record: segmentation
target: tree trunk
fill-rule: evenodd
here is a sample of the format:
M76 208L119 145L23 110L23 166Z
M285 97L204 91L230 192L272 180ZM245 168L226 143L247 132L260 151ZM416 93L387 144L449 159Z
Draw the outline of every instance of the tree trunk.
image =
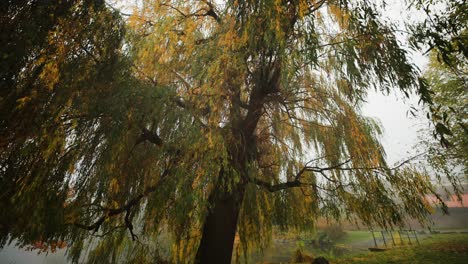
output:
M231 169L235 169L241 176L241 182L234 182L235 177L226 172L221 167L215 188L210 195L209 202L211 206L206 217L202 232L202 236L195 260L195 264L230 264L231 262L233 249L239 214L242 205L245 189L247 182L247 167L249 156L249 151L254 154L255 148L251 149L245 148L245 146L253 147L255 144L252 136L246 136L244 124L238 124L243 129L233 129L232 134L226 141L230 147L229 151L231 159L230 162ZM258 121L258 119L251 122L247 122L250 126Z
M230 264L231 260L239 213L242 204L243 194L243 187L238 188L238 189L215 200L213 206L209 211L203 228L201 241L197 252L196 259L196 264L208 264L212 263L221 264Z

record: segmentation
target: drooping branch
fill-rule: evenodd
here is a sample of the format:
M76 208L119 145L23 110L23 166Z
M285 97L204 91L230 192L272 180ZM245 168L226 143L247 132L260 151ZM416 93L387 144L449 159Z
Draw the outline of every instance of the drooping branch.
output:
M125 226L129 231L133 240L138 238L133 231L133 226L131 220L131 215L132 209L140 203L142 199L146 197L157 190L160 185L167 179L170 172L179 159L180 150L176 152L176 156L167 166L164 170L160 177L159 181L154 185L149 186L145 188L143 192L137 196L131 199L125 204L118 208L108 208L98 205L90 204L98 207L102 212L102 216L93 223L89 225L82 224L77 222L71 224L79 228L91 231L94 233L96 233L105 221L105 220L125 213ZM163 146L163 141L157 134L153 133L146 128L142 128L142 134L139 140L148 141L158 146Z
M297 180L286 182L281 183L273 185L272 185L267 182L254 178L251 182L263 188L264 188L270 192L274 192L278 191L295 187L299 187L303 184L298 180Z
M403 166L420 157L428 153L427 152L427 151L420 153L409 158L392 167L374 166L376 167L342 167L343 163L339 166L335 167L329 167L338 170L344 171L359 170L363 170L384 171L393 171L397 170ZM320 170L324 171L324 169L320 169L319 167L311 167L316 170ZM350 161L349 159L348 162Z
M207 4L209 8L206 13L206 16L210 16L213 17L219 24L221 21L221 20L219 16L216 12L214 6L212 2L207 0L203 0L203 2Z
M158 186L166 179L169 174L170 168L166 168L162 174L160 179L157 184L148 187L139 195L130 200L124 205L118 208L106 208L99 205L97 206L102 209L102 216L97 220L93 223L89 225L82 224L77 222L71 224L79 228L91 231L94 233L98 232L103 223L108 219L112 217L118 216L125 213L125 226L129 231L132 237L132 241L138 238L133 231L133 225L131 221L131 212L133 208L139 204L141 200L157 190Z
M146 128L142 128L142 133L138 139L137 140L135 145L139 145L138 144L143 142L146 141L150 142L158 146L162 146L163 144L163 142L161 138L157 134L150 131Z
M316 2L311 5L314 5L309 7L307 15L309 15L315 12L321 8L326 2L328 0L323 0Z
M301 181L301 176L307 171L320 173L324 178L330 182L334 182L340 186L346 186L337 180L331 178L325 174L325 172L334 170L347 171L370 170L368 171L393 171L398 169L425 154L425 152L416 155L405 160L398 164L393 167L387 168L389 167L343 167L351 161L351 158L345 161L329 167L309 166L309 164L317 159L307 162L302 168L299 172L294 175L293 179L294 180L276 184L271 184L265 181L255 178L251 179L250 182L267 190L270 192L274 192L291 188L306 186L313 186L318 188L319 186L313 183L307 183Z
M133 225L130 218L131 211L129 208L126 212L125 217L125 225L129 231L131 235L132 239L132 240L136 241L134 240L138 239L138 236L134 234L133 229Z
M301 176L306 172L307 172L309 167L308 164L323 158L324 157L320 157L309 161L305 165L293 178L293 180L277 184L272 185L269 183L256 178L251 179L251 182L257 185L258 186L262 187L271 192L274 192L290 188L299 187L305 185L312 185L309 183L304 183L300 181Z
M195 17L212 17L217 23L221 23L221 20L219 16L216 12L213 4L209 1L205 0L204 3L207 4L208 8L203 8L194 12L194 13L187 14L178 8L170 4L164 3L159 4L162 6L165 6L171 9L172 9L178 13L184 18Z
M144 192L131 200L121 207L113 209L109 208L103 208L103 215L97 220L93 224L87 225L75 222L73 225L79 228L91 231L95 233L99 231L99 229L105 221L107 219L126 213L125 218L125 226L130 232L133 240L138 237L133 233L133 226L130 220L130 214L131 210L134 206L138 205L141 200L146 197L157 189L157 185L146 188Z
M123 17L128 17L132 16L132 14L126 13L115 7L107 1L105 1L106 6L115 12L116 12L122 16Z

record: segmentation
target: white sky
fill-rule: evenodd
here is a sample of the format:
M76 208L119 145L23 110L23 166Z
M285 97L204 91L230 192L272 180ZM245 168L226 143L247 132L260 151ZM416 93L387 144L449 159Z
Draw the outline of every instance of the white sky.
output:
M398 93L395 88L395 93L386 96L376 92L370 92L363 110L364 115L376 118L381 122L385 130L382 142L386 150L388 160L390 164L397 162L416 154L414 147L417 141L417 131L422 128L426 127L428 123L424 112L420 110L416 118L407 113L411 105L421 110L417 103L419 99L415 94L408 99L404 97L402 93ZM393 21L397 21L402 29L404 29L403 23L410 21L417 21L424 19L424 14L416 12L413 10L409 11L404 8L407 4L405 0L387 0L388 8L384 15ZM428 63L428 58L421 53L413 52L410 57L413 63L417 65L423 71Z
M367 102L363 108L364 115L378 119L384 127L384 134L382 139L382 143L386 151L388 161L390 165L416 154L414 147L417 141L417 130L421 128L425 125L425 119L422 117L415 118L408 114L407 113L411 104L414 105L418 102L416 97L404 100L400 94L393 94L386 96L375 92L371 92L368 97Z

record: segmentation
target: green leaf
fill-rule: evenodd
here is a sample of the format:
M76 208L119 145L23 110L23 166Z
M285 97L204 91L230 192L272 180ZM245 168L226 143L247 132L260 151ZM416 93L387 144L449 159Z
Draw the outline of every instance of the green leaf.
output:
M451 131L443 124L441 123L437 123L436 125L436 129L437 133L441 134L442 135L444 134L452 136L453 135Z

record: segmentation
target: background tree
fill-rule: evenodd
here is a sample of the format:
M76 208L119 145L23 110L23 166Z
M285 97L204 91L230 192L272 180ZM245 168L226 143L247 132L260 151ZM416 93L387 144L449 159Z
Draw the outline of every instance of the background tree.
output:
M468 15L465 10L468 8L466 1L456 0L439 0L435 1L427 0L410 0L410 7L415 7L416 9L424 12L426 17L422 22L408 26L412 34L412 44L417 48L426 48L428 52L433 50L437 53L437 57L447 65L456 65L461 63L460 58L464 58L468 57L466 22L468 19ZM459 56L452 56L455 54Z
M464 1L455 0L451 1L442 0L436 1L414 0L408 2L417 9L424 12L427 17L421 22L408 26L411 34L410 42L413 47L417 49L425 49L427 53L432 52L432 58L429 72L427 75L434 91L430 91L430 87L424 91L429 97L428 102L432 103L430 99L430 93L436 93L439 101L429 107L429 111L436 130L436 136L440 139L440 143L445 147L449 147L450 143L446 136L451 136L450 128L454 123L450 124L448 117L453 115L458 124L464 123L462 113L453 110L443 104L444 102L454 107L454 104L441 98L447 98L443 87L446 86L448 91L457 93L461 96L461 90L452 86L466 85L466 66L468 55L468 35L467 27L468 15L466 11L468 4ZM437 72L444 75L444 78L439 78L434 75ZM436 59L441 66L437 66Z
M381 7L366 1L276 1L228 1L218 4L202 1L145 1L128 19L127 35L122 19L101 1L73 1L63 5L43 5L41 1L29 1L23 5L7 4L6 26L11 33L1 53L19 64L11 69L4 63L6 85L1 98L0 185L2 189L0 223L2 243L15 238L20 244L67 242L71 259L97 263L122 260L143 263L157 261L162 235L170 234L172 262L230 263L235 234L240 236L239 252L266 245L272 226L310 231L317 217L354 220L361 219L364 224L386 227L402 225L405 215L424 221L430 207L424 197L433 190L428 178L406 163L390 168L386 163L384 151L378 140L380 129L374 121L361 115L359 110L367 90L374 89L386 92L396 88L406 94L416 90L424 101L429 101L424 85L394 35L394 26L380 20ZM16 52L15 39L31 39L30 35L38 39ZM27 20L36 20L39 30L29 30ZM44 12L51 14L50 18L42 19Z
M467 109L468 101L466 89L467 85L467 74L466 61L461 60L461 64L450 66L439 61L436 52L432 52L429 66L424 75L432 92L433 104L429 110L427 115L434 125L422 130L420 146L427 154L425 158L433 170L433 174L441 180L447 175L454 175L448 178L449 181L466 181L468 156L468 151ZM443 144L440 144L437 133L445 135ZM455 184L451 184L455 187L459 186L458 182Z
M421 22L408 27L412 34L410 40L413 46L418 49L423 49L430 54L430 60L428 68L424 74L428 87L427 93L431 93L431 104L427 105L427 116L432 125L430 129L424 129L422 134L421 145L428 154L426 159L436 176L443 179L446 175L455 174L447 179L451 181L466 180L468 131L467 126L467 72L468 42L467 27L468 15L466 11L468 4L464 1L432 1L416 0L411 2L415 8L421 10L426 14L426 18ZM455 188L459 185L455 184Z

